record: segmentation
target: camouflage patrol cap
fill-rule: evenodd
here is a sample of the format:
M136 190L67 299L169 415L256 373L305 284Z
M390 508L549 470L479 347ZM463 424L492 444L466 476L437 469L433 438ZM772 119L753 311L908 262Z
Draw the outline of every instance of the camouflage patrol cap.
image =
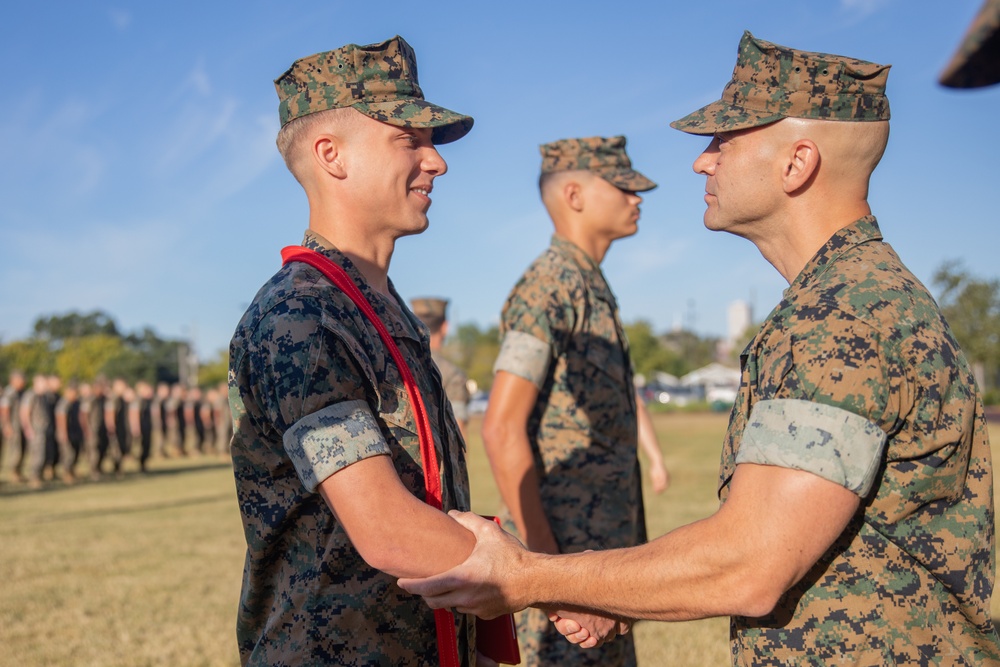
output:
M965 34L963 41L940 77L939 82L946 86L956 88L976 88L990 85L1000 82L1000 0L987 0Z
M890 118L889 104L884 92L890 66L830 54L802 51L774 44L756 38L745 30L739 46L737 61L731 80L724 88L721 99L671 123L671 127L685 132L704 135L762 126L789 117L837 121L884 121Z
M439 298L415 298L410 301L412 311L432 332L438 329L443 323L447 319L446 315L448 300Z
M473 119L425 101L418 79L416 58L412 47L399 35L381 43L362 46L350 44L334 50L315 54L298 60L274 82L280 102L279 111L281 125L306 115L335 108L352 108L372 118L392 125L416 128L433 128L432 139L435 144L449 143L467 135L473 124Z
M541 145L542 163L541 170L543 174L562 171L581 170L593 172L620 189L635 192L642 192L656 188L657 184L632 168L630 160L625 151L626 140L623 135L609 138L595 137L559 140Z

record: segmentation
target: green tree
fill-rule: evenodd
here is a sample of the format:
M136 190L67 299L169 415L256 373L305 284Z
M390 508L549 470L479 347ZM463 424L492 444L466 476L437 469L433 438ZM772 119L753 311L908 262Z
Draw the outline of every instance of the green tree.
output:
M624 326L629 343L631 359L636 373L641 374L648 379L656 372L674 372L681 364L677 353L667 348L655 334L650 323L644 320L639 320Z
M109 362L122 354L125 350L121 340L118 336L104 334L95 334L64 340L61 348L55 355L55 369L59 376L67 381L73 380L91 382L99 375L114 375L106 370Z
M228 351L224 350L220 350L215 359L210 362L200 366L198 376L198 382L200 386L205 387L215 386L219 384L227 381L229 360Z
M940 291L939 301L942 311L962 349L976 369L977 378L982 384L984 390L995 390L998 386L1000 367L1000 283L997 279L982 280L972 276L966 271L960 261L949 261L942 265L933 275L933 283Z
M67 339L99 335L103 335L116 337L120 335L115 322L107 313L98 310L85 314L71 312L64 314L38 318L33 325L34 337L58 343Z
M445 343L444 354L457 365L482 389L488 391L492 384L492 368L499 351L499 329L495 325L482 332L475 324L467 323L459 326L454 335Z
M10 372L17 370L22 372L28 377L35 374L49 374L55 372L54 361L53 357L46 342L29 339L27 340L13 341L0 347L0 368L4 370L3 383Z

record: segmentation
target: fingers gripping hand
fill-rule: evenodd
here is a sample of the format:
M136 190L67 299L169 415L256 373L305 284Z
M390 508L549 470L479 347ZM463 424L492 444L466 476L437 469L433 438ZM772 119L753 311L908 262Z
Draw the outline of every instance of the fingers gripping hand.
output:
M630 625L626 622L595 615L575 612L557 611L549 613L549 618L554 624L557 630L571 643L576 644L582 648L594 648L614 639L618 635L628 633Z
M506 533L496 524L473 513L450 511L449 515L476 536L477 544L466 561L448 571L426 578L403 578L398 581L399 586L410 593L421 595L431 608L452 608L462 613L471 613L485 619L491 619L503 614L522 609L527 604L518 602L511 589L510 577L521 568L520 562L525 550L518 540Z

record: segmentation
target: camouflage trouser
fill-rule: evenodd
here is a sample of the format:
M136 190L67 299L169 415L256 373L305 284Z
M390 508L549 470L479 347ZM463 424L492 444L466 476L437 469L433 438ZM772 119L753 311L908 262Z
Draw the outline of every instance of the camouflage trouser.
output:
M102 472L102 465L107 453L109 445L109 439L105 436L100 436L90 435L86 441L86 446L87 456L90 467L91 476L99 476Z
M83 442L80 438L73 436L66 439L60 438L59 443L60 454L59 459L60 467L63 473L75 474L75 468L78 462Z
M28 477L29 481L41 481L43 472L46 462L46 438L44 433L35 433L33 438L28 441Z
M633 635L631 632L623 637L618 637L599 648L589 649L582 649L568 642L555 628L548 618L546 613L537 609L529 608L517 615L518 634L522 657L522 665L529 667L554 666L559 665L590 667L635 667L636 661Z

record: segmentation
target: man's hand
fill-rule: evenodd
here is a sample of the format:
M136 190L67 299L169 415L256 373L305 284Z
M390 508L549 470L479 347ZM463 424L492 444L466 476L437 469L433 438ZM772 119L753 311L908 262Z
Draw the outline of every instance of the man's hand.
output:
M549 612L548 618L554 623L557 630L571 643L585 649L598 647L620 635L627 634L630 628L630 624L624 621L583 613L563 611Z
M425 578L400 578L398 585L408 592L422 596L431 608L453 608L462 613L470 613L487 620L522 609L528 604L514 595L511 581L522 568L521 564L530 554L518 540L504 531L492 521L471 513L453 511L448 514L476 536L476 544L471 554L465 562L443 573Z
M662 460L657 464L652 464L649 470L649 477L654 492L659 494L666 490L670 484L670 475Z

